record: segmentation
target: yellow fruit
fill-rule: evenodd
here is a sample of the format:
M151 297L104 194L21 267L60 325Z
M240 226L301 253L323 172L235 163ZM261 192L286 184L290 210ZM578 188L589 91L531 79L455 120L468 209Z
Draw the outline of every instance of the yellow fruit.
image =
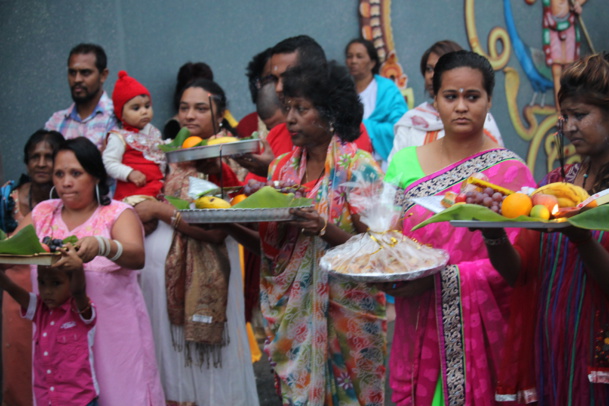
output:
M564 197L558 197L557 199L559 208L572 207L576 206L578 203L570 198Z
M203 139L197 136L191 136L187 138L183 141L182 148L190 148L202 142L204 140Z
M550 212L546 206L539 204L541 205L537 205L533 206L530 212L530 217L538 218L546 220L550 219Z
M231 199L231 205L234 205L239 203L248 197L246 196L248 195L243 194L239 194L235 196Z
M228 136L223 136L225 137L213 138L215 139L210 139L207 143L208 146L220 144L229 143L234 142L240 140L236 137Z
M518 217L522 215L527 216L530 212L533 206L531 198L527 195L522 193L513 193L513 194L506 196L502 204L501 211L503 216L509 218L514 218Z
M569 183L561 182L554 182L539 188L533 192L533 196L540 193L554 195L558 200L559 207L573 207L580 203L589 197L587 191L580 187Z
M195 207L198 209L218 209L231 208L231 204L225 200L212 196L202 196L195 201Z

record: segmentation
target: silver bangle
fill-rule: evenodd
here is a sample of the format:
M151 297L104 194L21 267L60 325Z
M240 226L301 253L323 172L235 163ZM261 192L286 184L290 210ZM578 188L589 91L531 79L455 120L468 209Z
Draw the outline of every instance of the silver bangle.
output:
M113 262L119 259L121 256L123 252L123 245L117 240L112 240L116 243L117 247L117 250L115 254L112 258L108 258ZM109 250L108 255L110 252Z
M111 249L110 244L110 243L105 237L99 236L95 236L95 237L98 242L99 249L98 250L98 256L105 256L105 257L109 254Z
M483 239L485 244L489 246L495 246L503 244L510 241L507 235L508 234L505 234L501 236L496 238L488 238L483 235Z

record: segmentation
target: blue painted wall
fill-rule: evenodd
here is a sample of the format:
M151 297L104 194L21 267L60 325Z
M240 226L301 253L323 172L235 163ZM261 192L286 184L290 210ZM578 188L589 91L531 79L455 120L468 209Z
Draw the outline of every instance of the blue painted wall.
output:
M212 1L208 0L104 0L96 2L60 0L2 0L0 4L0 90L0 149L5 179L14 179L23 171L22 148L26 138L43 124L54 111L65 108L71 103L66 74L66 64L69 48L80 42L100 43L108 53L110 77L105 87L111 93L118 70L124 69L147 86L152 93L155 109L154 124L159 128L171 114L171 98L178 68L187 61L204 61L212 66L217 80L227 93L231 110L237 119L253 110L244 74L246 65L254 54L288 36L307 34L318 40L330 58L343 60L343 49L348 40L359 35L358 1L352 0L257 0L253 1L235 0ZM451 0L393 0L391 9L395 46L414 93L417 104L424 100L423 86L418 67L420 56L429 45L440 39L451 38L468 48L462 2ZM520 33L532 45L541 48L541 5L527 6L523 0L511 0ZM508 146L522 155L526 154L527 144L514 133L508 117L503 87L503 72L497 72L497 87L492 111L498 122ZM606 22L607 5L605 0L590 0L584 7L585 19L597 49L608 49L609 26ZM476 3L476 20L479 38L485 49L488 32L495 26L505 26L502 0L485 0ZM513 55L508 65L520 71L522 89L518 104L524 106L530 99L532 91ZM553 103L549 94L546 102Z

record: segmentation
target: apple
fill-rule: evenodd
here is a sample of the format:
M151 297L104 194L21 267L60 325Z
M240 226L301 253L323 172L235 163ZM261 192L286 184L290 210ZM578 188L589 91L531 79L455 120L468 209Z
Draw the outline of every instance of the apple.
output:
M538 205L542 205L546 207L551 214L556 212L558 209L558 200L555 196L547 194L540 193L532 195L532 202L533 206Z
M529 216L531 217L538 218L546 220L550 220L550 212L548 208L544 205L540 204L536 205L534 205L531 210Z
M466 202L466 198L465 193L460 193L454 198L455 203L464 203Z

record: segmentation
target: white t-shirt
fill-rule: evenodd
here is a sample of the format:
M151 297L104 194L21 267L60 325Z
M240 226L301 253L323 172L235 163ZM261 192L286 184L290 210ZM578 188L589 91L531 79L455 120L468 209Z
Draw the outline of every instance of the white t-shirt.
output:
M376 106L377 94L378 86L376 80L373 79L364 91L359 94L360 101L363 105L364 109L363 118L365 120L371 115L374 110Z

